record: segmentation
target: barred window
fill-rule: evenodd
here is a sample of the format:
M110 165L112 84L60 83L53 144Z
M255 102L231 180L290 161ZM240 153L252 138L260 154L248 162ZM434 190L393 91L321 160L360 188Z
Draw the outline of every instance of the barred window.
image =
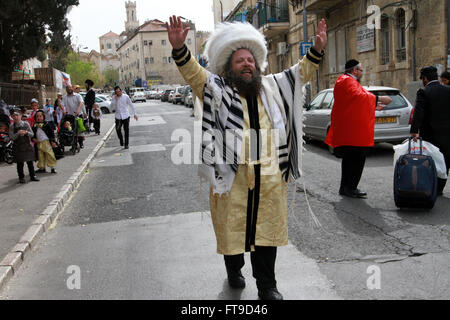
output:
M389 22L389 18L385 15L384 14L381 18L381 28L380 32L381 38L380 36L381 42L381 50L380 54L381 58L381 64L386 65L384 64L389 64L390 60L390 43Z
M402 61L406 60L406 27L405 10L401 9L397 9L396 18L396 22L397 44L397 59L398 61Z

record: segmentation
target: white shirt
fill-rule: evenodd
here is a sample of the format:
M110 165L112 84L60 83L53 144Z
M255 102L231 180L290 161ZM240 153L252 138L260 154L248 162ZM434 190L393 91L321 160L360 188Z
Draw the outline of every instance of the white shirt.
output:
M45 121L50 122L50 121L54 121L53 117L53 113L54 109L51 105L45 105L43 109L45 116Z
M62 99L61 103L65 108L67 114L76 116L75 115L80 103L84 102L83 101L82 96L76 93L71 94L73 95L65 95Z
M128 107L131 107L134 116L135 114L136 116L136 111L132 102L128 95L127 95L123 93L120 97L116 96L113 96L111 103L112 106L115 106L115 118L118 119L124 120L130 117L130 113Z

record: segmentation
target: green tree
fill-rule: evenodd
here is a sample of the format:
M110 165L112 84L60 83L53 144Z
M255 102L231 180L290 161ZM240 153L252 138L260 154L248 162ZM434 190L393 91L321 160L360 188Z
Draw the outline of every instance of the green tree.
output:
M68 47L70 44L70 35L65 34L68 30L68 21L65 16L70 6L75 6L79 4L79 0L27 0L3 1L0 1L0 80L5 80L9 79L11 71L23 61L36 56L41 52L48 49L50 52L58 48Z
M111 67L109 68L103 72L103 74L105 81L105 86L113 87L117 85L119 82L119 71Z
M72 51L68 55L67 59L66 72L70 75L71 79L71 83L74 85L79 84L77 85L83 86L86 79L91 79L95 83L95 87L103 87L105 82L104 77L95 65L81 60L79 55L76 52Z

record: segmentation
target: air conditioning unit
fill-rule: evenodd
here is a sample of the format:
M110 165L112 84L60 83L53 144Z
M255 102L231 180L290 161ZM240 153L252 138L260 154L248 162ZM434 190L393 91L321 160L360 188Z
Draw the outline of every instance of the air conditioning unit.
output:
M277 45L277 55L283 55L285 54L287 50L287 46L286 42L279 42Z

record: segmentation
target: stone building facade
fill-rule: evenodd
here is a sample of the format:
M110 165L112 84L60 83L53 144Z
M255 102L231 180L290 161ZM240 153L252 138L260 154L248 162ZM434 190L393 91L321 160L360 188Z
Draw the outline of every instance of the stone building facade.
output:
M176 65L171 57L172 48L169 42L167 30L164 23L158 20L150 20L139 27L132 36L128 37L126 41L121 44L117 50L120 63L119 75L120 79L120 85L127 87L135 86L136 82L140 80L142 86L146 80L147 86L162 84L186 84L178 71ZM190 29L186 41L186 43L189 49L194 56L196 55L196 46L195 25L189 23Z
M312 41L319 19L326 18L328 28L328 43L324 60L318 72L311 82L312 95L323 89L333 87L337 79L343 72L345 62L352 58L359 60L364 65L365 73L362 81L363 85L379 85L399 88L414 103L415 92L419 86L419 71L425 65L435 65L440 72L449 68L448 57L448 1L440 0L406 0L400 1L374 0L306 0L308 35L307 41ZM304 41L303 30L303 0L246 0L240 2L225 20L245 20L251 22L263 32L268 42L269 52L267 73L279 72L297 62L300 57L300 42ZM285 18L286 5L288 9L288 19ZM367 25L375 25L374 30Z

